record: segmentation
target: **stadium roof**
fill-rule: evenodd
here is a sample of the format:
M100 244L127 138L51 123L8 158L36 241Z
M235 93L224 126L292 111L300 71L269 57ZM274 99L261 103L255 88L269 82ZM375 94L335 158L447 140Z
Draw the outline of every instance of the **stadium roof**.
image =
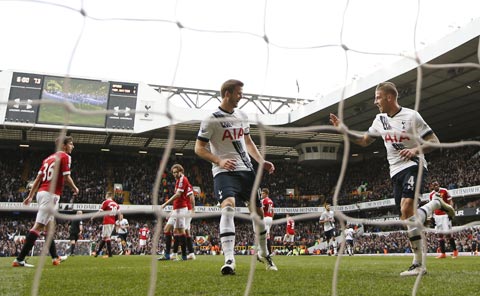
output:
M479 137L480 85L479 53L479 23L477 19L470 28L470 35L464 33L463 37L474 36L473 40L465 40L454 48L428 62L429 65L448 64L446 68L430 68L422 67L419 111L443 142L455 142ZM373 103L374 88L377 83L384 80L391 80L397 84L400 94L400 105L414 109L418 76L416 67L398 75L392 75L398 70L393 67L370 79L362 80L362 86L357 85L352 95L348 91L349 87L345 87L346 93L334 93L324 98L327 102L322 102L307 100L297 100L293 98L280 98L278 106L290 108L292 103L297 101L302 103L298 108L287 114L289 120L282 124L281 128L302 128L315 126L328 125L328 113L338 113L338 102L344 94L344 120L351 130L366 131L378 110ZM168 128L161 128L139 134L131 135L95 132L70 131L79 150L97 150L101 148L108 148L112 151L155 151L165 148L168 135ZM330 131L320 129L291 131L280 130L277 125L276 130L265 130L267 153L279 157L294 157L298 155L295 149L296 145L308 142L343 142L340 136ZM4 126L0 131L1 147L16 147L20 144L29 144L33 146L49 147L59 132L45 129ZM174 145L175 152L192 153L199 123L189 123L177 124ZM252 95L244 106L253 105L260 110L271 98ZM351 146L352 153L367 154L377 151L383 152L380 141L367 149ZM258 127L253 126L251 133L256 143L260 144ZM204 90L210 94L213 102L218 102L218 91ZM188 89L182 88L178 95L185 94ZM472 63L466 67L461 65L465 63ZM316 108L324 103L325 107ZM475 63L476 67L470 66Z
M452 66L447 68L433 69L423 68L419 111L435 132L442 142L454 142L476 138L480 136L480 73L480 68ZM299 144L307 142L342 142L343 138L324 130L291 133L266 130L267 145L278 148L266 152L278 155L295 156L296 152L292 148ZM366 131L371 124L373 119L378 112L378 108L373 103L375 83L369 88L345 100L344 109L344 120L351 130ZM479 63L479 38L476 37L432 60L428 64L444 64ZM387 80L395 82L399 89L400 96L399 101L400 105L413 109L415 107L416 85L418 78L417 68ZM338 113L338 102L324 109L317 111L294 122L282 126L287 127L296 127L301 128L315 126L328 125L329 113ZM194 143L199 124L182 124L177 126L176 138ZM351 145L352 153L362 154L380 150L381 154L384 150L382 142L378 141L367 149ZM158 135L166 137L168 130L166 128L144 134L148 137L154 137ZM251 134L259 145L259 129L254 127Z

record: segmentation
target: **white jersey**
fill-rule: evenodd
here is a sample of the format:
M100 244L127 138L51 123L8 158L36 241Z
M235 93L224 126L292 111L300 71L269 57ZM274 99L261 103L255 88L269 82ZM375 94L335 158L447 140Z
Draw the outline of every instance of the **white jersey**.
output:
M426 122L423 119L419 113L414 110L408 108L402 107L399 112L392 117L390 117L385 113L377 114L367 133L371 136L380 136L383 138L387 153L387 157L390 167L390 176L392 177L406 168L419 164L420 158L423 162L426 169L427 165L423 155L420 155L411 160L405 160L400 157L399 151L403 149L408 149L418 146L413 136L415 130L418 136L422 138L428 134L433 132Z
M355 231L354 232L353 228L347 228L345 231L345 239L348 240L353 240L353 238Z
M127 219L123 218L122 220L116 221L117 229L117 233L122 234L124 234L128 232L128 230L127 228L129 224Z
M321 221L325 221L326 220L328 222L323 223L324 229L324 231L328 231L334 228L334 214L333 210L329 210L331 211L324 211L321 215L319 220Z
M248 151L245 143L244 136L250 134L250 127L246 113L235 108L231 114L219 108L219 110L213 113L202 122L200 128L197 138L202 141L210 143L210 151L222 159L236 159L236 167L235 171L254 171ZM219 173L228 171L215 164L212 167L213 177Z

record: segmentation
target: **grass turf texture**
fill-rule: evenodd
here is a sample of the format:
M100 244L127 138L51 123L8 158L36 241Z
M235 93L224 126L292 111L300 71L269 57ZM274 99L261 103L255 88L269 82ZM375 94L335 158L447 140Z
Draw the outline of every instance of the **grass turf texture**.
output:
M71 257L59 266L52 266L49 257L42 273L39 295L147 295L149 287L151 256L116 256L107 259L82 256ZM237 256L236 276L222 276L219 271L223 263L223 256L198 256L196 261L157 261L158 275L156 286L156 295L244 295L252 256ZM336 257L320 256L301 256L295 257L275 256L274 261L280 270L276 272L266 271L263 264L256 262L254 281L249 295L332 295L332 280ZM389 295L411 295L416 277L400 277L399 273L407 268L411 262L411 257L376 257L355 256L341 258L337 289L337 295ZM480 257L465 256L454 259L449 258L440 260L429 256L427 261L428 274L422 278L418 295L464 295L478 295L478 280L480 276ZM32 282L36 268L14 268L10 266L14 258L0 258L0 295L30 295ZM28 262L35 265L38 261L38 257L32 257Z

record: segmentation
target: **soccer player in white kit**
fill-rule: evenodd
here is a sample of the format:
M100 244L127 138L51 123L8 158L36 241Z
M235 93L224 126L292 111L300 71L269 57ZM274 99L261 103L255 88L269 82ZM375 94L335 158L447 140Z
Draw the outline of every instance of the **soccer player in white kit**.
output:
M416 186L422 186L416 184L420 163L424 166L424 174L427 169L427 164L423 155L435 149L427 143L440 143L432 130L417 111L398 105L398 92L394 83L390 82L383 82L376 87L374 103L379 109L380 113L376 115L371 126L367 132L361 136L349 135L351 141L363 147L370 145L375 141L375 137L382 137L387 153L387 157L390 168L390 174L393 184L393 193L396 204L400 209L400 220L406 220L417 224L407 226L407 232L414 255L412 265L405 271L399 274L403 276L414 276L426 273L426 269L422 261L422 247L423 243L420 226L435 209L443 209L452 219L455 215L454 209L440 198L436 197L415 212L414 196ZM330 122L337 127L342 123L335 114L330 114ZM419 145L413 135L415 134L422 138L425 143Z
M235 260L234 256L235 236L235 227L234 220L236 200L248 202L250 197L255 178L255 171L250 158L251 155L259 164L263 164L263 168L271 174L275 169L274 165L262 157L250 135L250 126L247 115L241 110L236 109L243 95L243 82L231 79L223 83L221 89L222 100L218 109L202 121L195 145L195 153L200 157L212 163L212 171L214 178L214 196L219 200L221 209L220 230L220 239L225 259L225 263L220 270L223 275L235 275ZM259 240L260 250L257 258L266 264L268 270L278 270L268 254L266 238L266 233L262 209L259 197L257 195L256 204L256 211L261 220L259 225L254 226L255 231L259 231ZM210 143L210 150L206 147Z
M332 211L330 205L331 204L326 203L324 206L325 210L321 215L319 219L319 223L324 225L323 226L324 230L324 234L328 248L329 248L328 253L330 255L336 255L337 253L337 248L335 247L331 247L330 240L335 237L335 226L334 222L335 222L333 209Z
M349 256L353 256L354 254L354 237L355 231L351 225L346 229L345 230L345 235L346 249Z
M116 226L116 230L118 237L120 241L120 255L126 255L127 251L127 241L129 224L127 219L125 218L124 218L123 214L120 214L119 220L115 221Z

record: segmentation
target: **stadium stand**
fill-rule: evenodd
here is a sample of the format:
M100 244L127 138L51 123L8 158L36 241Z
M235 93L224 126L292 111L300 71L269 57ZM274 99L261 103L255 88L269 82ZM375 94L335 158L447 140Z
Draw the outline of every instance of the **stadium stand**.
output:
M76 151L72 163L72 173L77 180L80 193L75 199L75 203L100 203L106 190L112 190L114 182L123 184L123 191L128 192L130 204L151 204L151 193L161 155L105 154L91 154ZM339 167L317 167L302 165L281 159L275 162L277 169L274 175L264 174L262 181L262 186L268 185L272 199L277 207L303 207L314 206L331 201L339 173ZM429 191L428 184L430 180L436 180L449 189L475 186L480 184L480 178L475 169L479 167L480 159L477 147L463 147L454 149L445 149L432 153L429 158L429 173L423 193ZM339 205L345 205L391 198L392 189L389 179L386 161L381 157L374 161L352 163L349 167L340 194ZM48 151L9 151L2 154L0 177L6 186L0 190L0 202L19 202L23 200L26 183L35 176L39 164L30 163L32 159L41 159ZM166 167L178 162L189 168L187 176L195 186L201 184L202 193L197 198L200 205L215 205L216 201L213 198L212 178L209 164L196 158L173 156ZM159 197L163 200L172 192L174 185L173 177L165 171L162 178L162 186ZM66 190L62 198L65 203L72 198L71 192ZM295 196L287 196L286 188L295 188Z
M126 203L137 205L151 204L151 192L161 155L103 154L93 154L76 151L73 158L72 169L81 193L73 200L70 192L64 192L64 202L97 204L102 201L105 191L113 189L113 184L120 183L129 197ZM331 202L339 171L339 167L315 167L278 159L276 175L263 175L262 186L268 185L271 191L270 195L277 208L317 207L326 202ZM345 205L391 198L391 187L385 160L381 158L376 161L350 163L340 196L339 205ZM480 158L477 147L463 147L454 149L443 149L431 154L429 158L430 169L428 180L437 180L449 189L480 185L480 178L475 170L479 165ZM49 151L35 151L21 150L2 153L0 165L0 178L4 185L0 190L0 202L21 202L25 196L27 182L35 176L38 164L31 163L31 159L39 159ZM407 239L400 226L377 227L364 225L367 235L358 236L355 243L355 253L401 253L410 252ZM213 199L212 182L209 163L190 157L172 156L167 167L178 161L188 168L187 177L195 184L201 185L202 192L196 196L198 206L214 206L217 202ZM18 253L21 244L14 241L14 237L23 235L31 227L32 219L24 219L33 213L14 212L1 219L0 236L0 256L12 256ZM218 230L213 221L193 219L192 233L207 240L196 246L197 252L208 254L217 243ZM296 245L305 249L322 241L321 230L317 219L297 221ZM237 252L246 254L253 244L254 238L251 234L251 225L245 221L238 221ZM133 255L137 248L138 234L135 230L146 222L153 228L155 222L153 215L147 219L134 216L129 218L132 227L128 238ZM398 215L393 207L386 207L348 213L354 218L394 217ZM459 250L470 252L473 229L467 229L457 233L457 243ZM173 177L166 172L162 176L162 184L159 196L160 202L168 198L174 187ZM100 234L100 220L85 224L84 239L97 241ZM455 207L460 208L474 208L480 205L480 199L464 196L460 196L455 199ZM59 221L57 240L68 239L68 223ZM272 226L272 237L283 237L285 231L283 223ZM435 252L436 240L432 233L427 233L428 249ZM276 241L274 247L281 255L283 248L282 241ZM296 195L287 197L286 188L295 188ZM159 250L163 249L164 242L160 239ZM429 192L428 184L423 191Z

